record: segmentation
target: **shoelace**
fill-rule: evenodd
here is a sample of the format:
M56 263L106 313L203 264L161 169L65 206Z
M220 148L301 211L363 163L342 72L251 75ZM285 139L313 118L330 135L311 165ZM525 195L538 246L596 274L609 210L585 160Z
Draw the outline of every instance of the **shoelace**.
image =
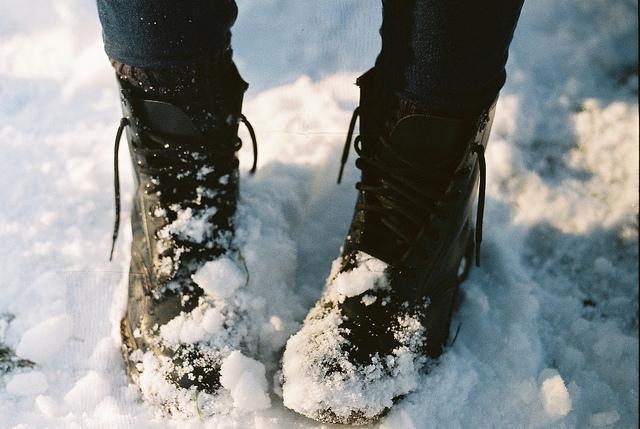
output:
M119 231L121 206L119 171L119 149L122 136L125 128L131 125L129 119L125 117L121 119L116 134L114 148L114 187L115 209L115 215L114 228L112 238L112 243L109 260L112 260L115 247ZM258 153L256 136L253 127L245 116L241 114L238 119L238 122L242 122L246 127L250 135L252 141L253 153L253 163L249 174L254 174L257 168L257 157ZM238 151L242 145L242 141L238 136L233 151Z
M355 165L362 170L368 168L379 172L383 178L378 186L366 185L361 182L356 183L356 189L374 196L378 204L358 204L357 210L374 211L381 214L381 222L406 244L411 245L413 238L405 233L401 225L397 222L397 218L401 217L419 227L423 225L423 217L419 214L428 211L436 215L444 215L439 206L441 196L424 189L419 183L425 180L439 180L437 176L428 176L422 173L420 169L395 151L383 136L377 136L378 142L385 151L385 158L393 158L387 160L373 157L363 153L361 136L353 137L356 122L360 113L359 106L354 110L350 123L345 144L343 150L337 182L340 185L352 142L359 157ZM475 233L475 264L480 267L480 250L482 238L483 215L485 202L486 178L486 163L484 153L484 146L475 143L471 150L478 155L480 178ZM437 233L432 233L432 237L438 239ZM467 173L463 171L455 174L462 174ZM392 165L392 161L397 165Z

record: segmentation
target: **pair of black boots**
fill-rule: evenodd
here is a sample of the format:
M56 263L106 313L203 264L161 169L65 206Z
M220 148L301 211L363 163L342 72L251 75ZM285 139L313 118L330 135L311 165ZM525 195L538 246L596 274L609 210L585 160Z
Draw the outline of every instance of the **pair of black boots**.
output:
M360 116L360 134L353 139L362 173L354 216L339 259L335 261L323 295L306 318L299 332L289 339L284 352L280 379L284 404L299 413L324 422L357 424L372 421L386 412L394 402L417 387L418 376L430 359L440 355L446 342L458 286L468 272L475 247L479 259L485 179L484 154L495 104L462 119L431 115L420 106L386 89L373 68L358 79L362 97L350 124L341 167L346 163L356 122ZM136 180L132 219L133 236L127 313L120 324L127 369L147 398L159 403L169 412L186 411L195 394L212 399L204 411L217 412L215 402L224 394L220 368L231 354L238 351L250 356L254 349L241 313L232 305L246 268L240 250L234 246L234 217L238 196L238 126L242 121L248 126L256 152L254 131L241 113L242 98L247 86L236 70L229 51L207 63L181 69L153 72L117 65L124 116L116 140L116 169L119 138L126 129ZM480 199L475 223L472 212L480 181ZM116 178L116 204L119 210L119 186Z

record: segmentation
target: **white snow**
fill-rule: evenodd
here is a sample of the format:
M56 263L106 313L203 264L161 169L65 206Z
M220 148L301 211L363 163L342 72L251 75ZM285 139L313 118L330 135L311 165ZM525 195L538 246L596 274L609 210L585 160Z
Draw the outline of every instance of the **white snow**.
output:
M205 306L201 306L187 314L183 313L173 319L166 324L160 327L160 332L163 339L167 344L175 345L178 344L190 344L202 341L221 330L224 318L220 311L215 308Z
M366 306L368 306L374 303L377 299L377 297L376 296L365 294L367 295L363 295L361 299L362 303Z
M58 413L58 405L55 400L48 396L42 395L38 395L35 399L35 405L38 411L47 417L51 418L55 418Z
M561 417L566 415L570 412L572 405L570 396L562 378L558 373L544 380L540 391L545 411L552 417Z
M85 376L76 381L72 388L64 395L63 399L70 409L79 411L92 410L109 394L109 385L102 375L95 371L89 371Z
M158 237L166 239L175 236L190 240L197 243L201 243L205 238L211 229L209 220L216 212L215 208L211 208L207 210L194 212L194 210L188 207L180 210L179 206L172 206L171 208L176 214L176 219L158 232Z
M353 297L361 294L368 290L382 289L388 285L385 275L387 264L363 252L358 252L355 256L356 263L358 264L357 268L346 272L338 273L342 258L337 258L333 263L330 278L329 289L330 297L338 299L344 299L344 297Z
M72 326L70 317L66 315L62 315L50 318L32 327L22 335L20 342L16 349L17 356L32 360L38 363L43 363L55 355L58 351L64 347L67 340L70 335Z
M636 427L638 420L638 198L637 1L538 0L526 2L510 53L507 84L503 89L487 154L488 174L482 268L473 270L452 327L462 326L455 343L428 375L414 374L406 364L406 377L393 388L414 390L374 427ZM0 341L37 365L0 375L0 427L178 428L191 427L322 427L288 409L254 371L216 397L174 391L157 376L163 366L149 355L136 357L143 369L141 394L125 375L120 351L119 322L125 305L131 231L123 221L113 264L107 262L113 218L112 170L113 140L120 110L115 82L102 48L94 2L85 0L34 0L23 3L0 0L0 147L0 273ZM353 80L373 64L379 47L380 2L274 0L267 2L239 1L240 13L233 30L234 53L243 77L251 83L243 111L257 131L260 146L259 169L252 178L247 173L253 154L244 148L240 154L242 171L237 240L250 277L239 264L242 281L224 301L207 294L200 320L183 340L232 343L222 358L237 352L264 365L266 381L279 370L283 347L320 295L351 218L358 170L349 162L341 187L334 185L348 121L359 97ZM163 399L178 398L183 412L167 418L142 399L146 392L164 393ZM131 169L123 146L121 164L123 220L130 216ZM19 377L38 371L49 387L18 396L9 390L28 386ZM315 391L301 380L289 400L304 403L300 395ZM228 330L208 308L232 315L235 325ZM341 294L357 293L346 284ZM184 231L199 239L199 230Z
M220 382L225 389L229 390L234 402L234 407L249 411L253 411L265 409L270 407L271 403L267 390L268 386L265 369L264 365L257 360L244 356L240 351L233 351L222 363L220 374Z
M7 393L18 396L32 396L46 391L48 387L46 377L41 371L33 371L25 373L20 373L13 375L6 385L6 389Z
M344 317L335 306L327 309L323 300L308 314L303 328L288 341L283 358L283 378L282 395L284 405L309 417L320 417L329 410L342 421L358 419L369 420L379 415L392 406L394 399L413 391L418 387L419 373L427 360L418 352L425 341L424 329L416 317L404 316L392 333L400 345L389 355L377 355L368 365L356 365L349 360L341 347L347 340L343 337L344 330L341 326ZM335 370L327 374L326 365L337 366Z
M195 283L203 289L206 293L215 298L223 299L228 298L232 295L234 291L244 285L247 281L245 273L236 261L227 256L223 256L215 260L205 263L192 277Z

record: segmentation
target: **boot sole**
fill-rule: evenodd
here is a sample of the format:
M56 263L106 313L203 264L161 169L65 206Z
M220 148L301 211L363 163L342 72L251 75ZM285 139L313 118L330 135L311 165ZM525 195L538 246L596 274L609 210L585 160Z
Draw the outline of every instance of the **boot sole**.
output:
M129 358L133 351L138 349L134 339L133 332L126 316L121 321L120 326L120 330L122 341L122 345L121 350L125 364L125 370L135 384L138 384L140 375L135 362Z

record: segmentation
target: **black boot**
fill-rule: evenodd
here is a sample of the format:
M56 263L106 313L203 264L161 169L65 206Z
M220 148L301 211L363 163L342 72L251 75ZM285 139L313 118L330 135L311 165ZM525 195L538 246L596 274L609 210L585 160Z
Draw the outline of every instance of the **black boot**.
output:
M124 116L116 140L116 170L118 145L122 131L126 130L136 183L132 212L133 243L131 249L128 306L121 327L127 370L148 399L164 405L169 412L193 409L193 395L215 394L220 387L219 372L221 362L232 350L247 350L242 318L215 293L216 285L199 285L198 270L211 261L226 264L223 268L245 275L241 255L233 246L234 230L233 220L238 196L238 160L236 154L241 144L237 134L239 122L246 121L241 113L243 95L247 87L232 63L230 50L205 63L154 71L137 69L117 64ZM119 211L119 188L116 171L116 206ZM252 128L247 124L253 139L255 155L255 139ZM204 292L208 288L214 290L213 294Z
M288 341L283 360L283 393L285 405L311 418L332 423L364 424L380 417L401 397L416 389L420 373L429 359L440 355L448 337L453 305L459 284L468 273L474 248L473 209L479 181L481 192L476 221L475 244L480 245L485 179L484 151L489 134L495 103L481 112L464 118L449 118L430 115L413 103L385 90L376 80L375 69L357 79L361 90L361 102L353 117L343 157L344 166L358 113L360 117L360 135L354 141L359 157L355 164L362 172L354 217L340 257L335 261L323 295L308 315L301 330Z

